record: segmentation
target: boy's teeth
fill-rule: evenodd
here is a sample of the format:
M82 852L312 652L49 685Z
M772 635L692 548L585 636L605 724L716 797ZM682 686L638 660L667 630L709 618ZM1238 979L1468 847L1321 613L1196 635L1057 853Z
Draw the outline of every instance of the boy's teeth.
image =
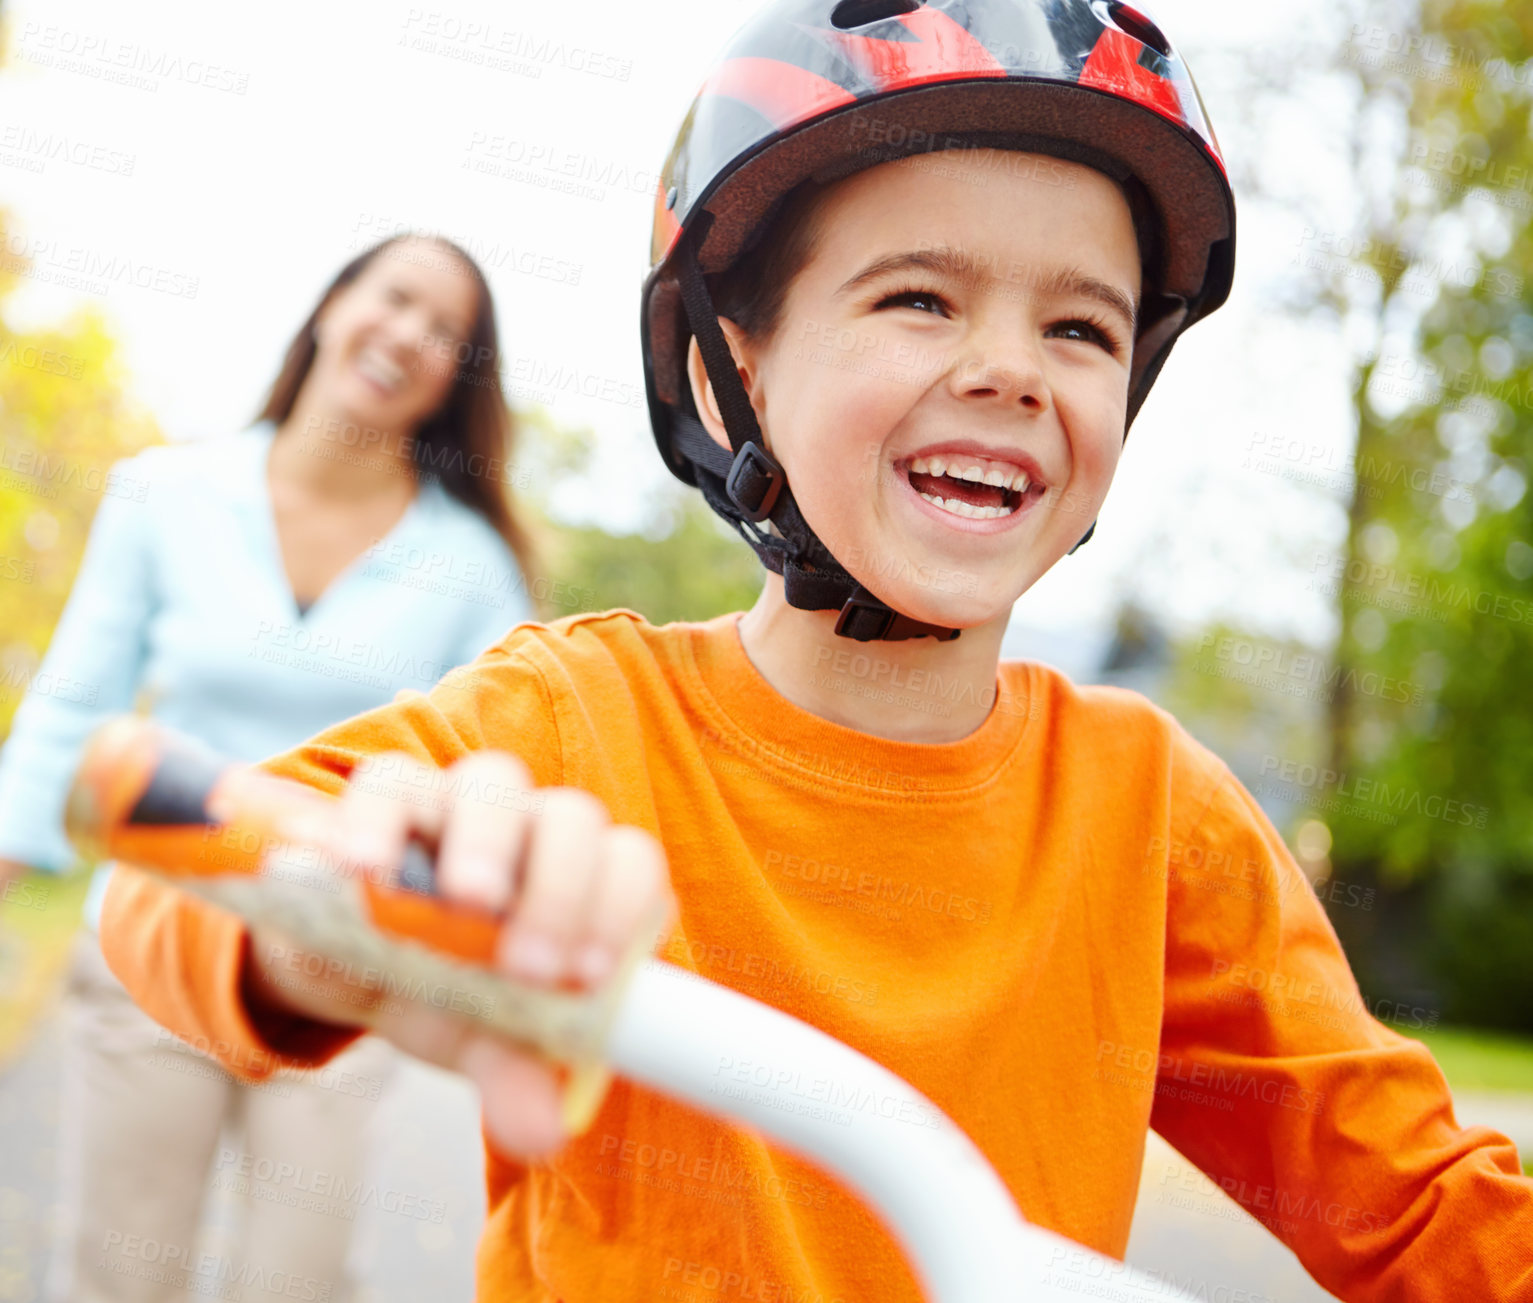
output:
M958 462L949 462L943 458L934 456L929 458L917 457L912 460L909 467L911 473L939 476L946 475L951 478L998 487L1017 492L1025 492L1031 485L1030 477L1023 471L1009 472L999 467L992 467L987 470L978 465L964 465Z
M1014 508L1004 506L996 507L984 506L976 507L960 499L944 499L928 493L922 492L920 496L942 509L967 518L986 519L1008 516L1013 513Z

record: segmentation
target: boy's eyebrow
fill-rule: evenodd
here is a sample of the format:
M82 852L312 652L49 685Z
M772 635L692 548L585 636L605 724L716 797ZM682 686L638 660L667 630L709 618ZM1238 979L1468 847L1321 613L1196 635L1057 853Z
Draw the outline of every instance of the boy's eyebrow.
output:
M1095 300L1121 316L1129 327L1130 338L1137 338L1137 306L1131 298L1115 286L1075 269L1060 269L1039 284L1038 291L1043 294L1076 295Z
M834 293L839 296L888 273L905 270L920 269L961 282L981 284L1003 279L994 273L989 260L980 258L964 250L938 246L886 255L874 261L843 283ZM1076 268L1058 270L1035 284L1035 292L1041 295L1077 295L1095 300L1122 317L1129 327L1131 335L1137 335L1137 309L1132 299L1121 290Z

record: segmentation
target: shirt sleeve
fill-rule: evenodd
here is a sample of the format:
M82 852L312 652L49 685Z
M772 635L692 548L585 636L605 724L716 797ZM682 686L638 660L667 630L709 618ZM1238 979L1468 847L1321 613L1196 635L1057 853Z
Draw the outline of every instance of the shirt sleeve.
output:
M322 1065L357 1037L357 1029L337 1027L296 1016L276 1018L253 1016L243 994L251 960L248 929L242 920L137 870L115 870L103 906L101 935L104 958L139 1005L172 1031L209 1053L230 1072L245 1080L260 1080L285 1067L310 1067ZM557 783L561 765L557 729L545 680L527 659L501 645L484 652L474 663L451 672L427 694L404 692L395 702L332 726L304 744L262 763L260 768L336 796L365 758L396 752L441 770L474 750L494 748L519 756L528 766L538 787ZM433 799L429 787L407 798Z
M1523 1176L1513 1143L1487 1128L1459 1128L1446 1080L1425 1046L1388 1028L1370 1014L1317 895L1255 800L1221 764L1211 799L1170 840L1164 1015L1152 1126L1289 1247L1318 1282L1347 1303L1445 1303L1472 1298L1508 1303L1533 1302L1533 1180Z
M115 465L90 530L82 561L45 658L16 714L0 758L0 855L46 870L63 871L77 858L63 831L63 812L69 784L86 738L104 720L132 708L147 654L148 628L156 603L151 547L153 488L144 495L117 496L110 486L147 483L145 463L153 451Z

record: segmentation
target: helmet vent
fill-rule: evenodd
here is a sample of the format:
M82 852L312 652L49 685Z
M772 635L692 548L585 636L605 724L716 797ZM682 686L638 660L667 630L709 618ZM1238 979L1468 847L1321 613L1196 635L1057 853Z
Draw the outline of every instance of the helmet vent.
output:
M840 0L831 14L831 23L841 30L865 25L916 11L924 5L925 0Z
M1156 25L1143 13L1120 0L1107 0L1106 8L1109 18L1120 30L1164 57L1172 57L1172 48L1168 40Z

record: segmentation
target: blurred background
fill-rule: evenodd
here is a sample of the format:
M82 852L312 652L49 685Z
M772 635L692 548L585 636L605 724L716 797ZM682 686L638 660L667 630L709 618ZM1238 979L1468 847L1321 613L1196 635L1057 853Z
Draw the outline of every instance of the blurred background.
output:
M1092 545L1057 566L1015 609L1005 651L1147 693L1226 759L1267 809L1322 895L1375 1016L1438 1053L1466 1121L1492 1121L1533 1155L1533 653L1533 292L1533 0L1289 1L1280 7L1164 0L1145 6L1183 48L1230 163L1241 210L1237 275L1230 305L1183 340L1139 418ZM484 265L499 303L506 389L520 422L516 487L533 516L544 569L528 580L546 618L622 605L661 623L748 606L760 585L756 559L660 468L648 432L636 326L656 175L702 67L754 7L750 0L666 0L666 5L286 2L231 9L171 0L5 0L0 14L0 737L26 692L70 690L34 681L114 461L152 443L195 439L248 424L302 312L346 258L403 226L452 236ZM12 882L0 911L0 1300L35 1300L51 1211L51 1019L87 876ZM451 1206L451 1216L400 1235L382 1212L362 1210L371 1299L467 1298L481 1206L473 1101L421 1068L378 1162ZM1194 1187L1165 1149L1152 1152L1129 1260L1287 1302L1325 1298L1279 1244L1211 1187Z

